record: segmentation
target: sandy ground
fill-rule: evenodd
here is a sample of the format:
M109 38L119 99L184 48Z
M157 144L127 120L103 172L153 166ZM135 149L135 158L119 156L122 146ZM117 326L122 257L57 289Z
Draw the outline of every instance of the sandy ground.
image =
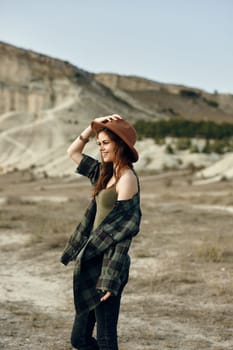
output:
M123 296L119 325L119 342L120 350L166 350L170 349L185 350L233 350L233 231L233 182L227 182L198 186L191 185L192 176L174 172L162 175L141 176L143 217L141 231L134 241L131 250L132 261L130 279ZM66 267L60 264L59 259L67 238L81 217L90 195L88 182L81 178L45 179L36 181L28 172L0 176L0 349L5 350L31 349L36 350L60 350L71 349L69 342L70 332L73 320L72 281L73 265Z

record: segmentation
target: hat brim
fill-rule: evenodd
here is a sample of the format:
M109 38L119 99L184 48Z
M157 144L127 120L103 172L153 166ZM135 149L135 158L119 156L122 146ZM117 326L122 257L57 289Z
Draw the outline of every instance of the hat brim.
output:
M105 123L101 123L93 121L91 124L92 129L97 136L99 130L103 128L106 128L110 130L124 141L124 142L128 147L131 152L132 156L132 162L137 162L139 157L137 151L133 145L129 143L129 141L124 134L120 133L118 129L117 131L114 127L114 123L107 121Z

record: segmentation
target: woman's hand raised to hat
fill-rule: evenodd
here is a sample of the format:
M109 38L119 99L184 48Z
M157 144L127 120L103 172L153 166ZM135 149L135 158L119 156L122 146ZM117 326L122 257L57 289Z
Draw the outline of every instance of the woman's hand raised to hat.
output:
M102 117L95 118L93 121L99 123L103 123L103 122L115 120L122 119L122 117L116 114L111 114L113 115L109 115Z

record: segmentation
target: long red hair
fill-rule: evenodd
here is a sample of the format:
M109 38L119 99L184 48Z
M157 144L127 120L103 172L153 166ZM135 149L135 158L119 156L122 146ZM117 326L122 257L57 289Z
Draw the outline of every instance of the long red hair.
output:
M102 189L106 188L108 182L114 174L117 182L119 180L121 173L124 168L128 168L133 169L132 161L133 157L129 147L127 146L125 142L114 133L107 128L102 128L98 130L97 135L103 131L109 136L110 140L114 141L116 145L115 158L115 170L112 162L102 162L100 175L97 183L93 191L94 198Z

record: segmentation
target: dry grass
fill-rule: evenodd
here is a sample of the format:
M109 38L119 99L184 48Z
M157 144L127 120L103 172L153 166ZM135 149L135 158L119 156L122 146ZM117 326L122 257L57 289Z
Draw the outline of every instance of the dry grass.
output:
M5 207L0 213L0 229L12 229L22 232L26 234L31 233L31 238L29 242L27 242L27 246L41 245L41 249L55 249L63 247L66 241L67 237L72 231L80 218L81 213L77 211L75 202L71 201L67 203L56 204L47 203L46 201L39 203L31 203L14 199L10 199Z
M219 263L223 261L223 250L219 247L211 245L207 245L207 244L200 247L200 249L198 251L198 255L206 261L209 262Z

